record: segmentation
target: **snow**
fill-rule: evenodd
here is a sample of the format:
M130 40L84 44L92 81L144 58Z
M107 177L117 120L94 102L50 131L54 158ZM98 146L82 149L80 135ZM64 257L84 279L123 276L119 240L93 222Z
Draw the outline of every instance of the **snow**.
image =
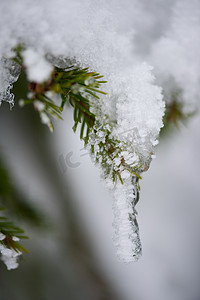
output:
M128 174L127 170L132 171L137 170L139 174L148 168L151 161L154 157L154 147L158 142L159 129L163 126L162 119L165 107L161 89L156 83L163 85L165 91L171 87L172 91L181 89L181 99L184 103L184 110L188 112L193 111L198 105L199 96L200 68L199 52L200 40L200 4L198 0L186 1L170 1L166 14L166 18L159 18L160 23L154 36L151 31L148 41L148 51L144 51L137 46L136 40L145 40L146 36L142 36L149 27L155 29L154 11L156 10L156 1L152 1L152 7L148 11L148 1L136 1L126 0L124 4L119 1L100 1L84 0L84 6L82 1L68 1L62 0L38 1L22 0L18 2L10 0L9 4L1 0L0 7L0 102L5 101L12 107L14 103L14 96L11 92L12 85L18 78L20 71L19 66L10 59L13 54L13 48L20 44L25 48L22 54L27 73L28 79L39 83L49 79L54 66L59 60L67 63L74 62L81 67L87 67L104 75L108 82L104 89L108 94L92 104L92 110L98 117L93 131L90 136L89 145L93 146L100 163L106 162L107 166L119 173L124 180L124 186L115 185L116 205L116 212L121 203L130 208L129 191L133 190L132 198L134 194L134 185L132 185L132 176ZM107 137L115 141L117 148L108 158L108 148L102 149L99 145L102 141L104 144ZM51 121L39 103L35 103L40 111L41 122L47 124L52 131ZM128 250L131 239L129 235L124 235L122 243L120 239L121 229L118 229L118 244L125 245ZM119 249L123 260L129 260L129 254ZM124 207L126 213L121 218L119 223L127 222L127 211ZM128 169L123 169L120 163L122 159ZM80 86L74 85L73 90L80 91ZM163 23L171 17L171 24ZM129 231L136 230L129 226ZM136 249L139 242L135 241ZM145 58L148 63L142 63ZM156 80L153 71L157 76Z
M40 101L36 100L34 103L34 107L35 106L37 110L41 112L45 110L45 106L44 103L43 103Z
M85 0L83 5L81 0L71 1L58 0L55 5L55 1L37 1L24 0L18 1L10 0L9 4L2 0L0 4L0 29L0 56L12 57L12 48L19 43L24 44L28 50L41 56L41 65L45 63L47 74L47 62L43 55L47 53L55 57L76 58L83 65L98 71L106 76L112 73L120 72L130 64L130 70L135 62L145 60L154 66L160 84L165 85L167 79L172 78L175 82L184 92L184 102L195 106L199 98L198 93L200 64L198 52L200 44L200 4L198 0L186 1L188 0L162 1L151 0L151 4L145 0L140 1L136 0L116 1L102 2ZM40 80L39 73L32 71L34 78ZM40 68L42 78L43 68Z
M184 104L184 111L189 112L193 111L197 108L199 108L199 100L200 64L199 52L200 44L200 2L196 0L189 1L185 0L177 1L171 9L172 13L170 25L166 29L158 40L154 43L152 43L152 47L149 59L154 66L161 85L166 86L166 90L172 87L174 89L182 89L182 99L178 100ZM166 101L171 101L169 96Z
M37 52L30 48L27 49L22 52L22 54L24 63L27 69L27 74L29 81L32 81L40 83L41 82L48 80L53 70L53 66L45 59L45 57Z
M46 115L48 114L42 111L41 113L40 111L40 115L41 121L42 123L47 125L48 126L50 131L53 132L52 124L50 119L48 115Z
M4 244L0 243L0 247L1 259L5 264L8 270L15 269L17 268L19 264L18 264L17 260L18 258L22 253L20 251L16 251L13 249L8 249ZM3 240L7 237L1 233L0 234L0 240ZM13 236L12 240L16 242L20 239L14 236Z
M20 239L18 237L14 236L13 235L12 240L16 242L20 241Z
M6 236L4 234L0 233L0 241L5 239Z

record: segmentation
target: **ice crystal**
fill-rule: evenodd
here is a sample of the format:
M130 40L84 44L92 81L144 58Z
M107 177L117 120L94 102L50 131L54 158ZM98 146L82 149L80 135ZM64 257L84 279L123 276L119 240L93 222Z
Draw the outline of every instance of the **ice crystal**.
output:
M12 83L13 84L17 80L20 73L20 66L16 63L11 60L4 57L2 57L0 61L0 103L1 105L2 101L5 101L9 103L11 108L13 107L14 103L14 94L10 92L13 87Z
M124 180L124 185L116 185L114 191L114 199L113 204L114 220L113 224L114 230L114 238L113 236L114 243L117 249L117 254L120 260L127 263L134 261L139 259L142 254L142 249L139 234L139 229L138 224L136 218L137 213L135 209L139 196L137 182L137 177L129 177Z

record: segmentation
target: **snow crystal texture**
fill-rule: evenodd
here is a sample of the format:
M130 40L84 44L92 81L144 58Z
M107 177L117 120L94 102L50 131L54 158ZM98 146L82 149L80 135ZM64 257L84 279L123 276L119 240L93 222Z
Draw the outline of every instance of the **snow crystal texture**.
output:
M164 113L164 106L161 89L155 85L155 79L152 73L152 68L146 63L141 63L134 51L134 37L138 35L141 28L139 24L142 8L140 1L125 0L125 2L111 0L108 4L106 0L99 1L93 0L56 0L36 0L0 1L0 80L1 84L0 93L0 102L6 101L13 105L12 84L19 77L20 68L9 60L13 55L13 48L20 44L27 50L22 53L29 80L40 82L49 78L52 70L52 65L60 61L75 61L81 67L87 67L104 75L108 82L102 89L109 94L101 97L99 103L94 104L92 108L97 115L97 120L102 122L102 124L111 123L115 124L112 137L121 140L127 162L135 164L141 161L143 166L141 173L150 163L159 132L162 125L162 117ZM116 236L115 240L118 250L118 254L124 262L139 258L141 254L141 247L139 239L135 208L136 187L133 179L124 172L122 176L125 182L123 186L118 182L115 187L115 202L114 207ZM43 115L42 122L48 123L47 117ZM117 157L114 163L117 164Z

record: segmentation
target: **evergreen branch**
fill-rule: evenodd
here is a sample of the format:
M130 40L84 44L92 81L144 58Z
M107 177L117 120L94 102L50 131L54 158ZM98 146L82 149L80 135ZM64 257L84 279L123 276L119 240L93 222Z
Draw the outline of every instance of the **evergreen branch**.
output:
M29 99L21 100L19 104L22 106L28 104L32 104L37 111L39 112L42 122L48 125L51 131L54 129L50 117L63 120L61 115L64 107L68 102L74 109L74 123L73 130L76 131L79 123L82 123L80 133L80 139L86 138L87 140L91 128L93 127L95 120L95 115L90 110L91 100L100 99L97 93L106 95L107 94L99 89L102 83L106 83L106 81L99 81L98 79L102 78L99 73L89 72L89 68L76 68L71 66L63 69L55 67L51 77L47 82L40 83L32 82L29 83L29 89L31 93L28 95ZM54 94L59 94L62 100L60 106L56 104L53 98ZM16 56L18 58L18 51ZM86 128L87 124L87 130L83 130ZM23 62L21 62L22 66Z
M9 249L13 249L17 252L22 250L28 253L29 251L21 245L18 241L18 239L28 239L28 236L24 235L24 230L14 225L14 223L10 221L9 220L7 217L2 217L1 215L1 220L3 220L4 221L0 221L0 230L1 236L4 235L4 239L0 240L0 243ZM1 207L1 211L3 209L5 209Z
M32 101L33 106L40 114L42 122L48 125L51 131L53 130L53 125L50 119L52 117L62 119L61 115L64 107L68 103L73 107L74 111L73 115L74 121L73 129L75 133L80 123L80 138L84 140L86 146L90 139L90 151L95 157L96 162L99 162L103 168L105 177L111 177L114 182L118 180L123 183L123 175L125 171L129 172L131 176L135 176L141 179L140 172L146 168L141 161L133 164L126 163L126 160L121 153L126 150L128 145L123 143L111 134L113 128L106 130L101 123L98 125L97 117L91 110L92 103L98 107L100 100L99 94L106 95L106 92L100 90L101 85L107 82L102 80L103 76L96 72L90 72L88 68L78 68L73 66L74 65L64 68L54 67L51 77L48 81L41 83L30 82L29 87L31 94L31 101L26 100L27 103ZM101 126L100 130L104 137L104 141L99 141L99 137L95 130L95 126ZM53 94L59 94L61 98L61 102L60 106L56 104L53 98ZM91 142L91 136L94 135L94 141ZM97 145L98 147L98 151L94 150ZM129 146L129 149L134 151L134 149ZM116 159L119 163L115 163ZM114 127L116 124L112 123Z
M89 136L89 140L84 141L89 144L91 154L95 159L96 163L100 164L104 173L104 178L112 178L113 183L119 180L123 185L124 181L124 172L128 172L132 176L142 179L140 173L145 169L145 165L142 161L142 159L137 160L139 159L135 158L140 156L138 155L134 156L134 151L131 145L128 144L121 141L112 135L113 128L112 128L111 124L106 124L102 125L100 122L96 122L93 130ZM127 149L131 149L128 159L124 153L127 152Z

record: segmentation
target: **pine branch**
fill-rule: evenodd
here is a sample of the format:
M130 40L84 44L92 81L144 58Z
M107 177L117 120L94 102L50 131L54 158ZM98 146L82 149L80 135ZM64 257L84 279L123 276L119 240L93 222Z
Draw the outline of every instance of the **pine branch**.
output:
M134 150L126 143L122 142L111 134L116 124L112 124L109 120L107 125L98 120L96 115L91 110L92 105L98 108L100 101L99 94L107 94L100 90L101 85L107 82L101 79L103 76L95 72L90 72L88 68L81 69L71 66L63 68L54 67L51 77L48 81L42 83L30 82L29 85L30 94L28 95L29 99L24 100L19 104L33 104L34 108L40 113L41 121L49 126L50 130L53 131L53 124L49 117L52 117L62 119L62 112L65 105L70 104L74 109L73 118L74 116L74 124L73 129L75 133L80 123L80 138L84 140L85 145L89 144L90 151L95 158L96 162L101 164L101 166L104 172L104 177L111 178L113 182L120 181L123 185L123 178L126 171L132 176L135 176L141 179L140 173L147 168L141 158L139 163L128 163L122 153L128 149ZM61 102L60 106L55 104L54 97L57 93L61 98ZM99 131L104 138L103 140L99 139ZM98 151L95 150L98 146ZM109 129L106 128L108 124Z
M19 105L23 106L31 103L39 113L41 118L42 123L48 125L49 129L53 132L53 124L51 120L51 117L62 120L62 112L64 107L68 102L74 109L74 124L73 129L75 133L79 124L81 124L80 137L81 139L88 138L89 133L95 122L95 116L90 109L91 103L100 98L97 94L101 94L105 95L106 93L100 90L101 85L107 82L102 80L101 80L103 76L98 73L89 71L89 68L78 68L70 65L69 67L63 68L54 67L51 77L48 81L40 83L33 82L29 82L29 92L26 99L20 100ZM13 60L19 63L26 73L26 68L23 64L23 57L22 55L23 47L20 45L14 49L16 54ZM59 105L55 104L54 95L60 95L61 99L61 104Z
M21 228L17 227L4 216L0 216L0 249L1 259L5 264L8 270L15 269L19 266L17 261L18 257L23 253L21 252L25 252L29 253L29 252L26 248L21 245L20 240L20 239L24 239L28 238L28 237L24 235L24 231ZM5 210L1 206L0 210Z
M140 163L138 161L139 154L136 154L131 144L124 142L117 138L112 135L113 129L115 125L109 123L103 124L97 121L94 126L93 130L89 136L89 139L85 141L90 148L91 153L94 158L96 162L100 164L104 173L104 178L111 178L113 182L117 182L118 180L123 184L124 180L127 176L128 172L130 176L134 176L141 180L143 178L139 175L147 167L145 162L143 162L142 158L139 159Z
M13 249L18 252L19 251L24 251L28 253L29 251L25 248L19 243L18 239L28 239L28 236L24 235L24 230L14 225L14 223L10 221L9 220L8 218L4 216L0 216L0 233L4 235L5 237L4 239L0 240L0 243L6 247L10 249ZM0 206L0 211L2 211L6 209Z
M113 182L120 181L123 185L123 181L127 176L127 172L131 176L135 176L141 179L140 173L148 168L150 161L146 162L135 150L132 145L127 142L121 141L119 137L114 137L112 133L117 123L110 121L108 116L103 116L102 118L107 120L107 124L91 110L91 106L98 107L100 106L99 110L101 111L101 100L98 95L103 94L107 94L99 89L106 81L102 80L103 76L98 73L89 71L89 68L78 68L73 65L65 68L55 67L49 80L41 83L29 82L29 90L28 99L20 100L19 104L23 105L28 104L32 104L39 113L41 118L42 123L46 124L53 132L53 125L50 116L62 120L62 112L64 107L69 104L73 107L74 111L73 115L74 121L73 129L75 133L80 123L80 138L84 140L85 146L89 147L91 154L95 157L95 161L101 164L105 178L111 178ZM17 56L23 69L23 55L21 55L22 48L18 48ZM61 97L61 105L56 104L53 96L58 95ZM99 138L99 133L102 135L103 139ZM23 71L27 72L25 66ZM130 154L127 158L128 151Z

